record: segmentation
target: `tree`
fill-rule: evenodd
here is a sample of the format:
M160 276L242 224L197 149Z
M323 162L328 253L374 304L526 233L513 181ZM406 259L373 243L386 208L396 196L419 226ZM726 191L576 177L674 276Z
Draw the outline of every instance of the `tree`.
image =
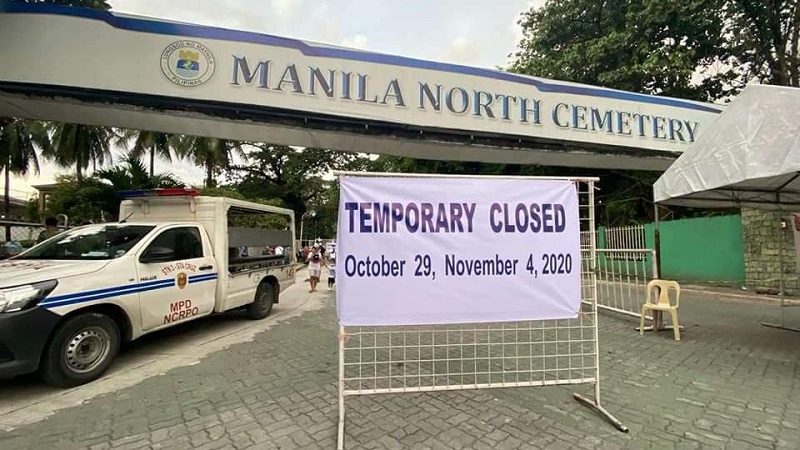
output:
M567 167L555 167L531 165L496 164L473 162L463 162L428 160L391 156L381 156L371 164L370 170L382 172L488 175L523 176L601 176L601 190L596 194L598 222L605 225L627 225L653 220L654 213L649 196L652 191L652 184L658 174L653 172L591 169Z
M122 163L109 168L98 170L90 177L80 180L72 176L62 176L57 178L58 188L49 195L47 205L48 215L53 216L63 213L68 215L71 223L79 223L83 221L108 221L117 219L120 200L118 196L118 191L127 190L178 187L185 185L171 174L157 174L151 177L148 172L146 167L139 158L128 155L123 159Z
M648 0L565 0L547 2L544 7L524 12L520 21L524 36L515 55L512 70L522 73L648 93L712 101L730 98L751 81L800 87L800 3L796 0L702 0L680 1ZM705 80L696 85L690 82L701 72Z
M368 164L368 159L355 153L334 151L329 149L309 148L300 149L288 146L263 143L249 143L249 147L255 149L248 153L249 164L233 166L230 172L232 177L238 182L238 190L248 197L279 198L300 217L308 210L309 203L331 188L331 182L324 178L335 170L364 170Z
M800 3L796 0L728 0L723 12L727 25L724 35L729 39L721 49L720 59L725 61L735 75L731 79L737 81L734 85L734 89L739 89L752 79L761 83L800 87L800 55L798 51L800 36Z
M524 12L519 22L523 31L523 37L515 54L511 71L561 80L598 85L637 92L702 100L711 100L719 97L722 87L718 79L709 79L698 85L692 85L691 79L696 70L708 67L718 62L718 54L722 39L723 22L722 7L725 0L694 0L690 1L652 0L550 0L543 7Z
M247 158L240 142L236 141L214 138L191 136L183 136L177 141L175 146L176 152L180 157L190 159L196 164L206 169L205 187L211 187L216 186L216 175L225 170L229 169L233 160L233 156L236 155L242 158Z
M183 187L185 184L169 173L165 173L154 175L149 174L146 167L139 157L133 154L128 154L123 159L122 163L110 168L99 170L94 174L96 179L107 182L115 192L125 190Z
M19 175L26 175L32 167L34 173L38 174L40 169L36 148L49 149L49 140L45 129L42 123L13 118L0 118L0 168L4 173L5 178L4 193L4 208L5 218L10 216L10 177L12 173ZM6 241L10 241L10 228L6 227Z
M117 136L112 129L104 127L64 123L51 123L50 126L52 146L43 155L51 159L58 165L62 167L75 167L77 180L82 181L84 177L84 171L91 165L94 172L98 165L102 165L107 161L111 162L110 141Z
M427 160L405 157L382 155L373 162L369 168L370 171L381 172L446 174L496 175L517 173L524 168L530 170L540 166L521 166L462 161Z
M179 136L166 133L142 130L122 130L119 134L118 145L125 146L133 139L134 145L130 150L130 154L139 158L149 152L149 172L150 176L154 176L154 170L155 158L157 155L171 162L174 148L179 144Z
M79 224L85 221L99 222L112 220L117 216L119 205L119 199L111 187L95 178L91 177L78 181L75 175L69 175L56 177L58 188L49 194L46 208L45 217L53 217L59 214L67 214L70 224Z

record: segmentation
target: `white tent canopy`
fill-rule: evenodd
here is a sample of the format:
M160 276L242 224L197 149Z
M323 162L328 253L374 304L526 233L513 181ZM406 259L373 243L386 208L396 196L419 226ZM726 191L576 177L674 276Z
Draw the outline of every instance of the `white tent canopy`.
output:
M654 184L654 201L660 203L696 207L709 207L724 208L745 206L770 209L800 209L800 89L787 87L750 85L722 112L687 150L669 168Z

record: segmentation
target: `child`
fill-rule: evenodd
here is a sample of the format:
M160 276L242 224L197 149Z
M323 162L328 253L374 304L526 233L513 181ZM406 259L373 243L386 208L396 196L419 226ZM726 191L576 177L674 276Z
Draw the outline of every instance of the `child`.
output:
M332 251L330 255L330 265L328 265L328 288L329 290L334 286L335 282L335 255Z

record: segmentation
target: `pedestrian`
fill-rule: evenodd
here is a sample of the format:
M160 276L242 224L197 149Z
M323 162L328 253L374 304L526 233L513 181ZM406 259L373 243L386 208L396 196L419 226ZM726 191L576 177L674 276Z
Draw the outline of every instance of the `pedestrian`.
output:
M331 251L329 254L328 258L330 262L330 265L328 265L328 288L329 290L333 288L335 284L335 274L336 270L335 265L335 256L336 258L335 252Z
M310 289L309 293L316 292L316 286L320 280L321 272L321 266L325 264L322 257L318 246L315 245L308 254L307 262L308 262Z
M58 226L58 220L53 217L48 217L45 221L45 229L39 235L36 242L37 244L46 240L58 234L59 234Z

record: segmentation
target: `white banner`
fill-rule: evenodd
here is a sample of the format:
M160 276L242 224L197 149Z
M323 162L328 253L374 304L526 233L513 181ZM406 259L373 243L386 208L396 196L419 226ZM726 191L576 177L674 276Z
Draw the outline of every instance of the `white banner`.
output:
M439 324L575 318L580 308L580 273L581 267L579 210L576 188L571 181L497 178L396 177L342 176L341 183L337 253L337 306L340 325L349 326Z

